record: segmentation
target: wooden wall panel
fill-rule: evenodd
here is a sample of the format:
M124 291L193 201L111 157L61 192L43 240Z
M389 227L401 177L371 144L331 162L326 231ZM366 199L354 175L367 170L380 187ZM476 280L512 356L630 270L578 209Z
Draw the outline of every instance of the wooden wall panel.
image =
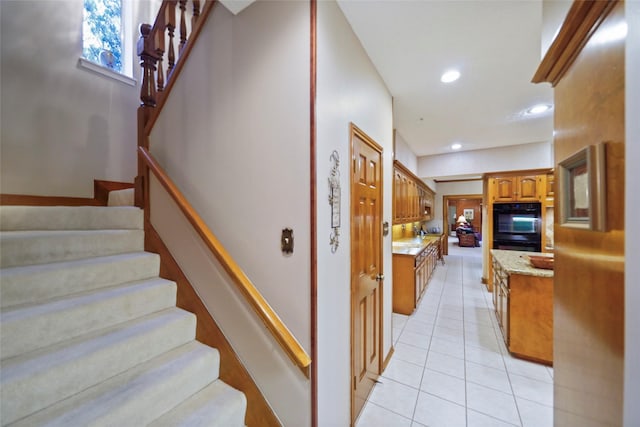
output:
M613 7L555 87L555 165L585 146L607 141L607 232L596 232L560 226L557 217L555 222L554 345L554 408L555 425L622 425L624 337L624 63L624 38L609 37L625 22L624 5L621 1ZM571 19L571 10L566 20Z

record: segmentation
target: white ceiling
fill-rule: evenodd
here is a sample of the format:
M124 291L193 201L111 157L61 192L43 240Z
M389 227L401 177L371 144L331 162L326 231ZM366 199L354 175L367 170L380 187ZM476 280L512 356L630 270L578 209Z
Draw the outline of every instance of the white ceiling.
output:
M533 118L522 113L536 103L553 103L552 88L547 84L534 84L530 82L541 58L542 0L376 0L338 0L341 8L394 98L394 120L396 130L418 157L451 152L451 143L462 143L462 151L552 140L552 111ZM460 79L450 84L440 83L440 75L449 68L457 68L461 73Z

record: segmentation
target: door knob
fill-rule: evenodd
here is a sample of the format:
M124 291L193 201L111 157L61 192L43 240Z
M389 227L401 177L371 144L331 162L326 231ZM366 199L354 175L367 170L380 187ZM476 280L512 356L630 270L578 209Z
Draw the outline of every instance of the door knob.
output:
M376 277L376 281L378 281L379 282L384 280L384 275L382 274L378 274Z

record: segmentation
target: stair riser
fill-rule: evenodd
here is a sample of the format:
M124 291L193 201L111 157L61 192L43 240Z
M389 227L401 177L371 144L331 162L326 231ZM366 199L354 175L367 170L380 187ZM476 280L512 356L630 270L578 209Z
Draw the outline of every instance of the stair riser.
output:
M20 304L40 302L63 296L153 277L157 277L160 263L159 255L142 252L101 258L42 265L9 268L0 271L1 278L0 282L2 295L0 301L2 308L9 307Z
M0 354L2 359L29 352L127 321L174 306L176 302L176 285L172 282L157 279L132 285L108 288L73 298L57 301L34 307L30 306L2 313L1 317Z
M105 229L143 229L143 210L132 207L113 207L109 208L84 206L80 207L69 207L57 206L47 207L25 206L0 206L0 230L4 231L13 230L82 230Z
M150 320L137 324L135 328L130 327L102 337L98 340L55 352L48 352L39 358L33 358L21 366L19 372L17 365L5 364L0 375L1 380L0 409L4 423L10 423L101 382L138 364L149 360L166 351L184 344L195 338L195 317L189 313L182 312L168 316L155 316Z
M146 425L218 378L219 368L219 352L196 342L192 342L121 374L83 392L18 422L14 427L23 427L44 424L61 427L86 425L97 426L139 426Z
M65 261L130 252L138 252L144 250L144 232L140 230L99 230L101 231L61 232L54 231L41 233L31 232L7 232L3 233L0 240L1 258L1 264L2 268Z
M165 415L151 423L149 427L207 426L212 427L244 427L247 403L245 395L219 380L212 383L192 397Z

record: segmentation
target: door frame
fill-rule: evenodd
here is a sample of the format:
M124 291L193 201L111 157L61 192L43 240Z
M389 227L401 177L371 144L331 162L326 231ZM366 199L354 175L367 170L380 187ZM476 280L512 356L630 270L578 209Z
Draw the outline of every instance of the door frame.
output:
M480 211L482 216L482 210L484 202L483 195L481 194L463 194L459 195L443 195L443 227L444 233L443 233L445 241L444 244L444 255L448 255L448 240L450 231L449 228L450 224L448 214L449 201L454 200L467 200L471 199L476 200L480 200ZM483 217L481 222L484 223L487 218Z
M350 188L349 192L350 210L350 261L352 260L353 246L354 222L354 205L353 200L354 190L354 136L358 136L363 142L380 154L380 182L379 217L381 221L379 225L382 230L382 220L384 217L384 206L383 201L384 191L383 148L353 123L351 122L349 126L349 138L350 142L349 147L350 171L349 178ZM355 414L355 395L354 378L356 374L355 370L354 345L355 313L353 296L355 284L353 280L353 263L350 262L350 375L349 379L350 397L350 425L354 425L356 419L359 414ZM384 301L384 279L379 282L379 290L380 300L378 306L378 329L379 333L378 342L378 377L381 373L384 365L383 351ZM384 256L383 235L381 231L379 234L379 274L384 275Z

